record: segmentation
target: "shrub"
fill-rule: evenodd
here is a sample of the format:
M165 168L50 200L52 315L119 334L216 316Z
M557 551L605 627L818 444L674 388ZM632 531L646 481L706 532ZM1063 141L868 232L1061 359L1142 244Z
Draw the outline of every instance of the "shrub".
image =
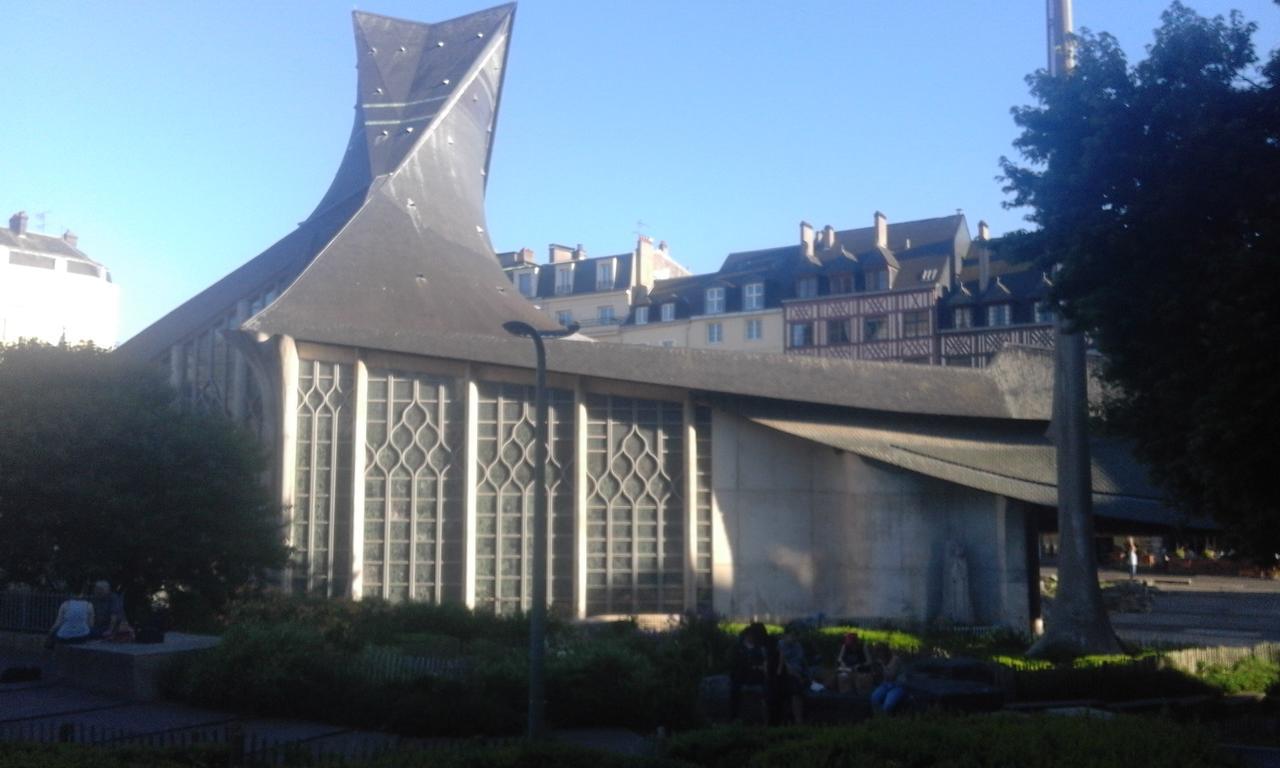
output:
M1280 683L1280 664L1271 660L1250 656L1239 660L1229 666L1212 664L1198 666L1197 675L1207 683L1229 694L1248 692L1264 692Z
M0 768L218 768L227 765L226 752L216 747L154 750L146 748L108 748L66 744L44 744L0 743Z
M1104 701L1124 701L1163 697L1178 697L1213 694L1215 690L1194 677L1170 668L1162 668L1152 661L1089 666L1057 666L1046 669L1027 669L1014 671L1015 698L1026 701L1058 699L1096 699Z
M329 642L319 629L290 622L272 624L246 623L230 628L217 647L204 653L178 658L162 679L164 691L174 697L199 704L264 715L309 717L330 720L345 707L339 697L360 686L341 648Z
M544 743L540 744L523 744L494 747L468 747L456 749L393 753L364 764L365 768L694 768L688 764L667 758L621 755L562 744Z
M678 736L669 743L667 756L710 768L793 768L812 765L869 768L908 766L1018 766L1028 768L1069 765L1075 768L1129 768L1134 765L1158 765L1169 768L1234 764L1218 755L1213 740L1203 731L1160 720L1125 717L1105 721L1091 718L987 716L982 717L911 719L876 719L849 729L783 729L751 732L738 729L718 729Z

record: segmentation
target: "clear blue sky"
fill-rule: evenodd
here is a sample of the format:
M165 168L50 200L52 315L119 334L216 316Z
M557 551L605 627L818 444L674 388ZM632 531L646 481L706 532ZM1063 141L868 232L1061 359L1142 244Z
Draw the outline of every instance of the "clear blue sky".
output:
M728 252L792 243L800 220L843 228L869 225L877 208L894 221L966 212L971 228L985 218L997 233L1020 227L1022 212L1002 210L997 161L1016 134L1008 109L1028 102L1024 75L1044 65L1044 3L1040 0L699 0L523 0L518 9L489 182L487 222L497 250L533 247L543 259L548 242L582 243L592 255L629 251L639 230L670 243L674 257L697 272L714 270ZM0 61L6 103L0 126L0 213L44 213L45 232L74 229L85 252L110 267L122 290L121 341L287 234L316 205L336 169L351 127L355 72L349 1L198 2L43 0L5 4ZM1139 58L1166 3L1153 0L1075 0L1075 25L1115 33L1133 59ZM495 4L484 0L382 0L357 4L363 10L426 21L446 19ZM1262 26L1256 40L1263 55L1280 44L1280 10L1269 0L1190 0L1206 15L1238 8Z

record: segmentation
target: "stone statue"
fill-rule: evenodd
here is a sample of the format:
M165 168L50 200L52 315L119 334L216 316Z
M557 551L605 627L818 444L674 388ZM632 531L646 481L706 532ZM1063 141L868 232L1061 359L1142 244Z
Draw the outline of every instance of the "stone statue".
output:
M969 575L968 564L963 544L957 541L948 541L946 548L946 558L943 579L943 591L941 616L943 620L959 625L972 625L975 621L969 587Z

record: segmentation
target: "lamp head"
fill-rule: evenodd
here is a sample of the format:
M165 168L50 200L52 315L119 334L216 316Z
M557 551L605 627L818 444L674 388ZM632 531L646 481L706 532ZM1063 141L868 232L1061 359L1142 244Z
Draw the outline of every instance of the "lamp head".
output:
M529 324L522 321L508 321L502 324L505 331L513 335L525 337L532 337L537 336L545 339L560 338L577 332L580 328L580 324L574 321L562 329L546 331L539 331Z

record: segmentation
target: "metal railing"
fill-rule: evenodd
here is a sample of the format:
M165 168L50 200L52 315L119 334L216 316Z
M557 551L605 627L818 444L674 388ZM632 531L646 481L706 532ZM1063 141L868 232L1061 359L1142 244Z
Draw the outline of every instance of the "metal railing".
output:
M23 632L47 632L55 622L60 605L66 600L74 596L67 593L20 590L2 590L0 594L0 630Z

